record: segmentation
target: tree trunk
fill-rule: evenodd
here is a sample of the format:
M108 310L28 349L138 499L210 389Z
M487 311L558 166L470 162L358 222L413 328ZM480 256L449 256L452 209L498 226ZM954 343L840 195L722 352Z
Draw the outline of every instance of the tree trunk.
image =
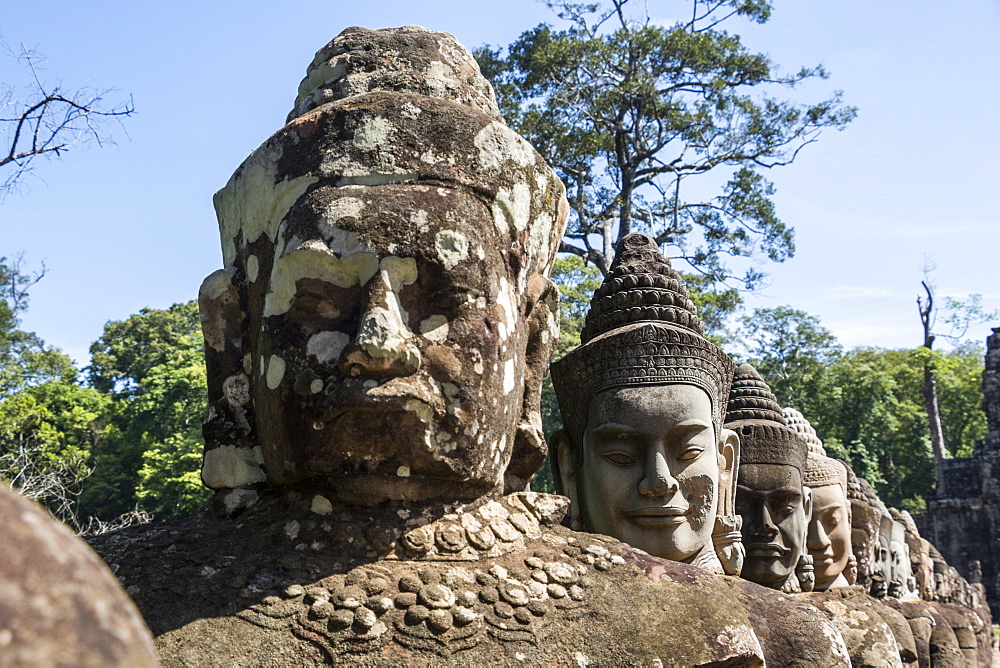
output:
M941 420L936 388L936 379L933 368L933 362L929 357L924 364L922 392L927 413L930 436L938 482L937 491L939 495L944 495L944 479L942 473L942 462L948 457L944 445L943 431ZM917 302L924 333L923 347L932 350L935 337L932 332L933 310L933 292L926 282L921 282L926 294L926 302L919 296Z

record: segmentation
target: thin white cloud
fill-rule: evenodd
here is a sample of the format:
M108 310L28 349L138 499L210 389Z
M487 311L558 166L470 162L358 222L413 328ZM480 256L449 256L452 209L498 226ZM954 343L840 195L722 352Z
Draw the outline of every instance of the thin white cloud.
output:
M833 286L826 290L824 296L831 299L882 299L889 298L893 299L910 298L910 294L904 294L901 290L892 288L867 286L847 285Z

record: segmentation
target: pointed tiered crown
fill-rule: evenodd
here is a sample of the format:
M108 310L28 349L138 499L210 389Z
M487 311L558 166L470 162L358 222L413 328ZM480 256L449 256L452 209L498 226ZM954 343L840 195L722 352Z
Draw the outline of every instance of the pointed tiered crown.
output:
M808 454L803 482L807 487L819 487L829 485L840 485L847 499L848 492L848 481L846 467L840 462L827 456L825 449L815 430L807 419L797 410L793 408L783 408L783 414L789 427L796 431L805 441L808 447Z
M704 338L704 328L680 276L660 253L654 240L646 235L633 232L619 242L615 260L601 287L594 294L581 337L582 345L551 365L552 379L565 425L576 442L581 444L589 401L597 393L614 387L679 384L689 384L702 388L711 398L717 431L721 428L725 401L731 381L733 364L727 354Z
M788 426L774 394L755 368L748 364L743 364L735 372L726 412L725 426L739 434L741 449L740 464L773 464L794 466L804 473L808 448L800 435Z

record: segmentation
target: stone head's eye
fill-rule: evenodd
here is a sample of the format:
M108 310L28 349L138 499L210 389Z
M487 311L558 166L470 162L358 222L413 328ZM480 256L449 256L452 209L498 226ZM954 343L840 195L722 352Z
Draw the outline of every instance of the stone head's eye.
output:
M621 452L610 452L603 454L604 458L616 465L621 466L627 466L635 463L635 459L629 455Z
M691 462L698 458L705 449L701 447L690 447L685 449L678 458L679 461L686 462Z

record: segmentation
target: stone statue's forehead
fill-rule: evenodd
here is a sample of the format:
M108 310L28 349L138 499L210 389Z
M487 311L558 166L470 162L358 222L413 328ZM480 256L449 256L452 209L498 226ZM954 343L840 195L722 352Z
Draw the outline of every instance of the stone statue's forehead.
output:
M795 466L775 464L740 464L738 475L738 484L753 490L763 492L782 490L801 491L802 487L801 472Z

